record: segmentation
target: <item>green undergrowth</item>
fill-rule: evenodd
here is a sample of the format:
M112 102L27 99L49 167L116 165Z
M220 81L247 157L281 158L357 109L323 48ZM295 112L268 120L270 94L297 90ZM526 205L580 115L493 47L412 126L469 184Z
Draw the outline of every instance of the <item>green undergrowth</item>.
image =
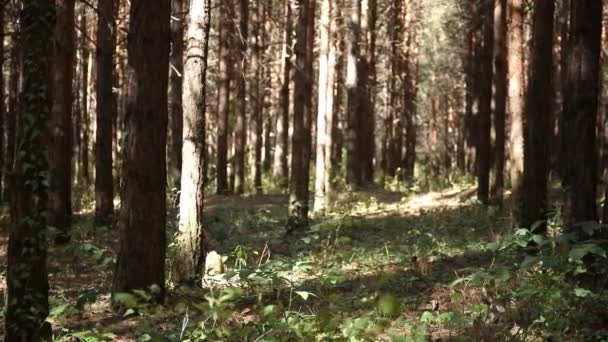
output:
M482 206L471 199L471 189L464 188L432 194L403 196L399 193L377 191L349 194L339 199L336 206L325 214L315 216L310 228L285 238L285 209L278 197L259 197L210 206L206 218L211 247L225 257L226 274L208 277L195 287L178 287L169 280L170 294L164 306L152 305L151 296L145 291L119 295L118 299L127 309L123 316L104 321L77 324L79 316L104 307L110 287L53 298L54 308L50 318L56 327L58 340L110 341L123 334L137 341L426 341L431 339L505 341L539 341L549 339L560 341L608 341L607 296L605 292L606 253L602 241L595 237L602 226L592 225L584 227L585 237L576 240L560 233L558 223L552 222L549 238L539 235L532 229L509 230L506 214L498 208ZM94 231L83 236L93 240L72 251L94 267L110 269L114 263L108 236L102 231L97 245ZM129 329L122 329L116 321L129 322ZM171 273L171 250L167 265Z

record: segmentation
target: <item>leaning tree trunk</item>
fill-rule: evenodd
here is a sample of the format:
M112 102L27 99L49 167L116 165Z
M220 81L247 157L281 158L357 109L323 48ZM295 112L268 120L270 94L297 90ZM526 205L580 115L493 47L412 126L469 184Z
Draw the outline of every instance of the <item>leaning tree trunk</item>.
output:
M512 195L511 198L511 220L513 228L522 227L520 209L523 181L523 168L524 142L523 135L524 93L523 75L524 69L523 61L524 55L523 26L523 12L524 14L523 0L509 0L508 7L509 9L507 61L508 65L508 96L510 123L509 138L509 171Z
M310 142L310 116L311 110L309 101L312 97L312 54L307 50L314 37L314 31L309 28L314 26L314 6L315 0L297 0L298 18L296 33L296 40L294 49L295 57L294 100L293 130L292 143L289 212L289 229L296 229L308 224L308 209L309 193L308 184L309 178Z
M549 163L549 148L548 144L551 133L551 119L553 103L552 71L553 67L552 59L553 37L553 14L555 5L553 0L535 0L533 17L531 59L529 69L528 91L526 101L526 129L524 135L524 166L521 222L524 227L531 227L535 222L546 220L547 209L547 194ZM544 231L545 225L540 225L540 231Z
M122 206L119 222L120 240L118 257L113 288L114 293L130 291L135 289L152 290L154 297L160 301L164 298L165 280L164 266L166 245L166 136L168 113L168 96L167 92L170 45L170 21L171 11L170 0L159 0L151 2L144 0L131 0L128 57L132 80L127 117L127 138L123 171Z
M190 0L190 11L186 36L185 62L183 76L183 122L184 132L182 152L182 170L180 200L179 227L179 234L177 238L176 275L178 281L190 281L201 275L203 270L204 255L203 203L204 197L203 174L205 141L205 104L206 54L208 43L208 37L204 28L208 25L206 0Z
M477 194L478 198L482 203L487 204L489 200L490 165L491 159L491 125L492 103L492 86L493 64L494 34L494 1L486 1L480 3L480 12L484 18L483 23L483 45L481 49L481 71L479 75L480 96L479 101L479 127L477 146L478 169L477 174L478 189Z
M53 66L52 103L52 113L50 125L49 157L50 173L49 210L49 225L58 229L57 242L66 243L69 239L69 231L71 223L72 209L72 200L71 196L72 184L72 156L73 152L72 121L72 88L73 68L75 55L74 42L74 0L58 0L56 4L57 16L55 31L55 48Z
M567 189L568 193L566 214L568 229L575 229L574 224L589 221L597 221L596 197L597 189L597 171L596 126L598 107L602 20L602 0L588 0L586 1L571 1L570 48L568 52L565 105L565 125L567 137L568 155Z
M5 342L21 341L34 342L50 340L51 336L50 324L45 321L49 312L46 234L47 230L46 214L48 199L48 177L50 168L47 157L47 128L51 118L51 108L50 87L52 80L50 57L53 53L53 49L56 8L53 0L24 0L21 16L23 59L24 63L23 72L22 110L19 119L18 147L15 164L14 191L11 206L11 217L12 221L9 238L7 278L7 303L5 319Z
M114 55L114 12L115 0L99 0L98 5L97 32L97 69L96 86L97 102L95 156L95 222L102 225L110 223L114 207L113 203L114 195L112 154L113 132L113 123L116 115L114 102L113 87Z

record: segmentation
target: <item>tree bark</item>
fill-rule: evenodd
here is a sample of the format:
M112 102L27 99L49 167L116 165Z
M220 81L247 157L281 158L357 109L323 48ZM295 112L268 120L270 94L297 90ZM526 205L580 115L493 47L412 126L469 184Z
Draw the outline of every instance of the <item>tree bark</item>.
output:
M512 227L517 228L522 227L520 207L522 193L524 164L524 140L523 136L524 94L523 74L524 70L523 60L524 56L523 23L524 25L523 17L524 13L523 0L509 0L508 27L508 47L507 51L508 73L508 96L510 125L509 136L509 171L512 195L511 198L511 217Z
M566 93L564 111L568 148L567 189L568 197L566 203L566 223L569 230L579 231L575 225L582 222L597 221L597 171L598 161L596 141L596 127L598 107L601 41L602 17L602 0L588 0L586 1L572 1L570 12L570 45L567 62Z
M273 170L273 176L277 184L281 188L287 188L289 171L288 157L289 155L289 134L290 100L290 88L291 80L290 78L292 70L291 60L293 52L292 41L293 32L292 13L292 0L285 0L285 30L283 38L283 48L281 66L282 72L280 76L281 85L279 99L279 111L277 121L277 140Z
M553 14L555 5L553 0L535 0L532 27L532 38L531 59L529 69L529 83L526 101L526 113L524 139L524 165L521 222L524 227L531 227L535 222L546 220L547 209L547 194L549 163L549 148L548 143L551 132L551 120L553 101L552 75L553 61ZM544 224L539 227L539 231L544 231L546 227Z
M233 33L231 21L235 18L233 11L234 7L233 0L223 1L220 7L220 35L219 82L218 99L217 140L216 145L217 151L217 161L216 165L217 171L217 194L225 194L229 192L228 177L228 121L230 109L230 97L232 66L233 62L231 56Z
M10 61L10 65L8 91L8 110L6 122L6 158L5 162L6 170L6 181L4 197L10 201L12 196L13 172L15 159L16 141L17 119L19 110L19 99L21 79L21 64L22 54L20 40L21 35L19 26L15 25L14 30L11 36Z
M314 211L318 212L326 209L330 201L329 196L331 193L331 167L332 143L333 111L336 51L333 41L333 37L335 29L335 22L332 18L335 5L331 0L323 0L321 5L319 70L318 89L318 99L316 149L315 184L315 188Z
M126 292L137 289L150 290L157 300L162 301L165 293L165 277L164 268L166 243L166 135L168 112L168 74L171 36L170 27L171 6L169 0L159 0L152 3L144 0L132 0L130 9L129 44L128 48L130 73L132 78L127 121L127 139L123 172L122 206L119 222L120 236L119 251L113 289L113 293Z
M484 204L488 204L489 200L489 190L491 155L491 127L492 105L492 87L493 65L494 35L494 1L480 3L480 12L484 18L482 32L483 41L481 49L479 83L480 88L479 99L479 127L477 146L478 169L477 174L478 189L477 194L479 200Z
M73 151L72 122L72 87L73 67L75 55L74 42L74 0L56 0L57 9L55 33L55 45L53 66L52 103L52 114L50 124L49 167L50 165L49 215L48 224L58 229L57 243L63 243L69 241L69 232L71 223L72 209L71 187L72 183L72 155Z
M347 91L347 118L346 141L347 158L346 173L346 182L351 189L356 189L362 185L362 173L359 156L360 136L362 120L361 116L364 98L361 97L359 84L362 82L362 68L360 48L361 24L361 13L362 9L361 0L353 0L352 5L352 11L348 26L349 35L347 48L348 52L346 85Z
M288 226L291 230L303 227L308 224L308 211L309 191L308 187L309 175L310 146L311 140L310 120L312 111L311 105L312 93L312 54L309 48L314 39L314 30L310 29L314 26L314 10L315 0L296 0L298 12L297 16L296 37L294 50L295 56L294 99L293 131L292 142L289 212L289 219Z
M246 87L248 58L247 53L249 10L249 0L239 0L238 8L239 22L239 29L236 34L237 50L237 58L235 71L236 87L236 115L234 157L234 192L238 195L243 194L245 190L245 159L247 140L247 91Z
M265 70L271 69L262 67L261 61L262 61L266 35L265 22L265 11L258 0L254 0L251 13L252 25L252 34L250 39L251 61L251 69L254 75L249 92L251 101L252 115L252 124L251 145L253 148L253 156L251 165L252 171L252 176L255 193L260 194L263 192L262 185L262 177L263 167L262 163L263 157L263 145L266 139L264 139L264 116L265 98L264 94L265 90L264 85Z
M95 173L95 222L101 225L110 224L114 208L113 158L112 154L113 132L113 123L116 116L113 89L114 55L114 36L115 32L114 17L114 0L99 0L98 5L97 30L97 61L96 94L97 99L96 114Z
M47 157L48 135L48 126L52 117L51 108L50 86L52 81L51 64L56 12L54 0L24 0L20 23L22 28L23 74L22 110L19 119L18 149L16 154L14 192L11 205L11 215L12 221L9 238L7 278L7 304L5 320L5 342L22 341L34 342L50 340L51 332L50 324L46 320L49 310L48 294L49 290L47 267L47 249L46 244L47 222L45 218L48 202L48 176L50 169Z
M182 90L184 63L184 29L186 18L186 13L184 4L184 0L172 0L171 4L172 8L172 16L171 25L172 39L169 75L169 102L171 129L169 149L169 176L172 186L178 189L180 188L180 179L182 163L183 114L182 105Z
M507 91L508 93L507 67L507 0L496 0L494 11L495 20L494 21L494 85L494 113L495 143L494 154L493 158L495 175L491 189L491 199L497 204L502 205L504 194L505 150Z
M176 258L176 273L178 281L191 281L202 274L204 262L204 246L205 238L203 224L204 176L203 172L205 140L205 84L206 76L208 37L206 30L209 18L207 16L208 7L207 0L190 0L190 11L186 36L186 57L183 76L183 98L184 112L183 123L184 131L182 155L182 170L180 200L178 251Z

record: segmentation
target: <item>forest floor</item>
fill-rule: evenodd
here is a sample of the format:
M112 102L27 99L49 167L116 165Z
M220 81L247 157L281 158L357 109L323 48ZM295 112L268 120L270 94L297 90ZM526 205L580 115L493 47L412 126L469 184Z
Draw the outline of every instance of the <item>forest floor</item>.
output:
M210 196L206 201L206 218L211 248L227 258L225 274L206 276L201 288L171 288L164 306L149 304L145 292L122 299L130 309L123 315L116 314L110 306L111 271L115 261L116 231L109 227L93 228L90 214L84 213L76 218L74 243L66 247L52 247L50 253L51 319L57 341L178 341L182 340L277 341L324 341L328 340L369 341L483 340L490 341L534 337L533 327L551 326L551 331L557 329L548 314L562 308L548 299L537 307L532 302L543 296L537 292L518 295L520 289L537 288L551 297L551 280L544 280L542 271L533 277L520 271L521 253L510 253L509 241L513 240L506 213L496 207L484 207L474 200L475 188L463 187L439 192L406 195L381 189L340 196L331 214L315 218L310 229L284 238L287 197L280 195L252 196L248 197ZM608 318L602 303L590 308L589 315L597 310L589 329L605 332ZM5 229L0 235L0 289L4 290L7 238ZM175 248L170 244L167 257L168 279L171 285L171 256ZM593 295L596 302L606 296ZM0 321L0 336L5 325Z

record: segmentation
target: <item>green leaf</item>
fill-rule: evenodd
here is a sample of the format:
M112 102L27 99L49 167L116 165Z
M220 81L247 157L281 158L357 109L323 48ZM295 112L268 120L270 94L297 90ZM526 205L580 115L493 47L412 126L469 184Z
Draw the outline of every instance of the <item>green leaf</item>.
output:
M420 321L427 324L431 324L435 322L436 321L436 317L435 316L432 312L426 311L421 315Z
M396 315L400 313L400 304L398 299L394 295L390 294L385 294L379 298L377 305L379 310L383 315L387 316L391 316Z
M590 297L594 295L593 292L590 291L586 289L580 288L575 288L574 291L575 296L582 298Z
M294 293L295 293L301 297L302 299L306 301L311 296L317 297L316 295L310 292L304 291L294 291Z

